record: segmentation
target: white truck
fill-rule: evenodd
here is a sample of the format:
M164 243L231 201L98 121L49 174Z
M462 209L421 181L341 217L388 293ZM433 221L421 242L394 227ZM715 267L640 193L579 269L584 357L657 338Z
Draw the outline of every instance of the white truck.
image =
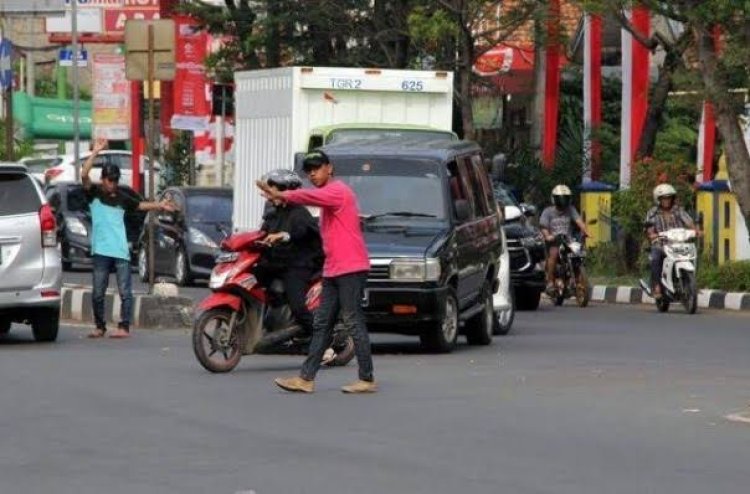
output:
M451 130L453 117L453 72L352 68L289 67L283 68L235 72L235 148L233 225L236 232L258 228L262 221L263 200L253 183L271 169L293 167L296 154L336 141L409 133L415 136L457 138Z

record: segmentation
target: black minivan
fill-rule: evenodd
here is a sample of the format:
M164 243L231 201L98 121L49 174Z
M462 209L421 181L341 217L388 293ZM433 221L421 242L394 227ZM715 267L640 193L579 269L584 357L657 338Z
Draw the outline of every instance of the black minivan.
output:
M363 302L370 331L418 335L424 347L430 351L447 352L452 350L461 332L470 344L486 345L491 343L493 332L497 323L492 301L497 285L498 264L503 249L502 214L497 206L480 147L473 142L459 141L412 142L383 140L376 142L353 142L323 147L334 166L335 177L349 184L357 195L371 266Z

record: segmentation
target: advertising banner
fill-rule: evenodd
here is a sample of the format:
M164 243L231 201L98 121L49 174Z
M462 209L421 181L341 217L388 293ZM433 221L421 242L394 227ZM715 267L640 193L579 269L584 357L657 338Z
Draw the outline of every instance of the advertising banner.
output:
M78 29L82 34L82 40L86 42L121 42L124 35L126 20L154 20L160 18L160 0L77 0L78 18ZM66 17L46 17L46 30L50 34L50 42L69 42L71 30L70 0L65 0Z
M172 119L172 128L176 129L198 131L207 131L210 114L210 103L208 95L208 85L204 65L204 60L208 52L209 38L207 33L195 29L196 22L188 17L178 16L175 19L176 39L176 74L173 87L174 103L174 115Z
M93 64L93 122L94 128L93 133L95 138L103 138L111 140L130 140L130 82L126 79L125 68L125 57L121 55L95 54Z

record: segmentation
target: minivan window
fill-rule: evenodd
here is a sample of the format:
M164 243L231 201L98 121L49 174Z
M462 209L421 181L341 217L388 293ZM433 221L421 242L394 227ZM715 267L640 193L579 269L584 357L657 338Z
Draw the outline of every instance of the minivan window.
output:
M476 178L483 197L484 207L487 211L489 213L496 211L496 204L494 198L494 194L489 180L489 176L483 163L480 155L474 155L472 158L473 173Z
M233 206L232 197L228 195L209 195L187 195L187 202L188 218L190 223L230 223L232 219L232 212Z
M24 174L0 173L0 215L12 215L34 213L38 212L41 205L40 199L31 177Z
M425 215L430 219L444 220L446 216L443 185L439 172L439 163L432 160L394 157L396 158L379 158L335 159L336 177L349 184L356 193L360 211L364 215L373 215L396 211Z
M458 163L459 162L453 161L447 165L449 176L449 187L451 195L452 203L454 206L454 217L455 215L455 201L462 200L468 201L472 214L472 218L469 218L470 221L474 216L473 204L468 189L468 185L465 179L465 172L461 173Z

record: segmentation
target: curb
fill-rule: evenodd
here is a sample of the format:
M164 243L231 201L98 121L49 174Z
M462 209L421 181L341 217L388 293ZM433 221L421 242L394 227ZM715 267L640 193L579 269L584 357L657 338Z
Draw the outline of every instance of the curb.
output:
M618 286L594 285L589 292L591 301L608 303L629 304L654 304L654 299L648 296L640 287ZM738 292L726 292L718 290L700 289L698 295L698 308L720 309L738 311L750 311L750 293Z
M192 327L193 301L187 297L166 297L134 292L133 297L133 314L131 325L136 328L145 329L175 328ZM92 293L91 287L74 285L66 285L61 290L61 320L91 323L93 324ZM116 292L108 290L105 299L105 318L108 323L115 324L119 322L121 305L120 299Z

